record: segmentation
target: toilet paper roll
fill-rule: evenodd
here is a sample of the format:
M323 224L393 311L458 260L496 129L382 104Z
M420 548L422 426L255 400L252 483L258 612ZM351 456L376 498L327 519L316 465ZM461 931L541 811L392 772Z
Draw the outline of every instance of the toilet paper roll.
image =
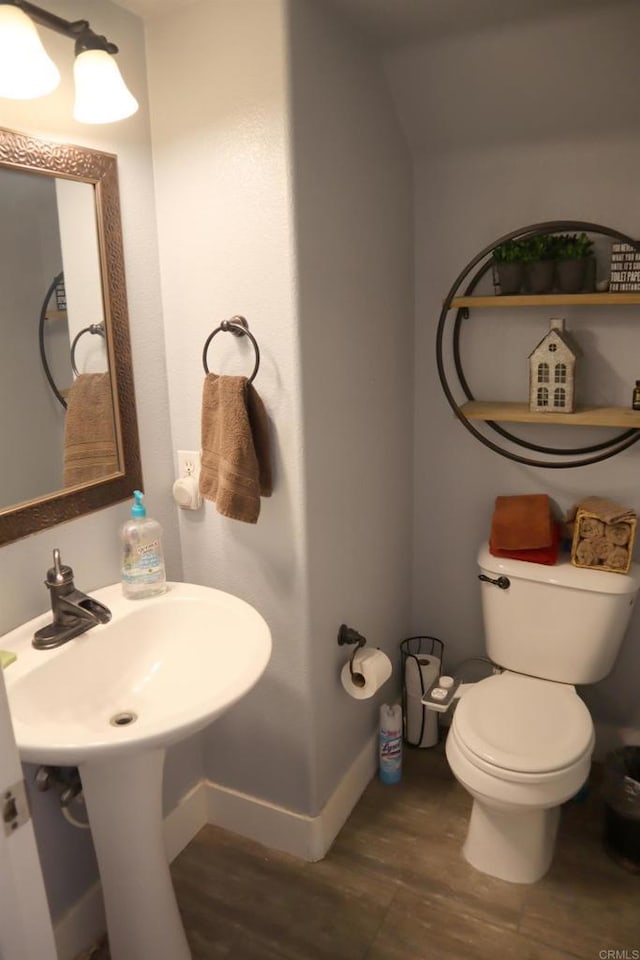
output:
M440 677L441 663L440 658L430 655L409 655L405 662L406 717L405 738L410 745L422 748L434 746L438 741L438 716L436 712L427 709L422 703L422 695Z
M353 668L355 673L360 673L364 676L365 682L364 686L360 687L353 683L348 660L343 667L341 673L341 681L344 689L352 697L356 699L367 699L372 697L392 675L392 665L388 656L381 650L370 648L365 648L355 654Z

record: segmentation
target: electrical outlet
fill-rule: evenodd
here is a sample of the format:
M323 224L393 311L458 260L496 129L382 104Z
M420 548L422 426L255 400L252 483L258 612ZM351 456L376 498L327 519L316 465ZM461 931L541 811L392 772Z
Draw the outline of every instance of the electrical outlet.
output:
M178 467L178 477L174 483L172 489L174 500L181 509L188 510L198 510L202 505L202 498L199 492L200 451L178 451L177 453Z
M177 450L178 466L178 477L181 478L191 476L198 478L200 470L200 451L189 451Z

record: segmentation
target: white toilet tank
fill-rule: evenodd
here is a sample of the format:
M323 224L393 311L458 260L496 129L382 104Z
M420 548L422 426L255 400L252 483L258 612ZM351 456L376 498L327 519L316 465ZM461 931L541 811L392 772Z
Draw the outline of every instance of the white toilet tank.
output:
M633 564L627 575L575 568L567 557L553 566L493 557L485 543L479 551L478 562L482 575L491 579L507 577L510 585L505 589L485 581L480 584L487 653L491 660L506 669L536 677L573 684L586 684L598 682L609 673L615 661L627 627L640 584L640 564Z

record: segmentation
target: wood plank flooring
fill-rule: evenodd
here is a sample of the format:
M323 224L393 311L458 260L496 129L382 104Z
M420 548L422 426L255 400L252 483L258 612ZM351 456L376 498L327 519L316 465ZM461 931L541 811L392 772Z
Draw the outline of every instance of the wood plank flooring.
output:
M602 847L602 803L597 785L592 786L585 801L568 804L563 811L554 864L545 879L531 886L508 884L480 874L464 862L461 853L471 801L450 774L441 745L433 750L405 751L403 783L387 787L375 780L370 784L325 860L315 864L305 863L214 827L206 826L172 864L172 875L194 960L490 960L596 960L608 950L630 958L640 949L640 876L628 873L608 858ZM109 960L106 945L94 955L94 960Z

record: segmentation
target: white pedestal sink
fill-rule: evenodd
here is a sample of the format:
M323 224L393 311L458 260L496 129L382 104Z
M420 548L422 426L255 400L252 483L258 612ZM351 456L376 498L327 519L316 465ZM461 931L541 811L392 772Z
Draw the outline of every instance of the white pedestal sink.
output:
M34 619L1 638L1 648L16 652L19 658L5 673L17 745L23 762L79 767L102 881L112 960L189 960L190 954L173 891L163 843L161 793L165 747L201 729L248 692L263 673L272 651L268 625L250 605L224 592L196 585L171 583L166 594L145 600L125 600L119 583L91 593L111 610L111 620L51 651L34 650L30 643L35 631L50 621L50 613Z

